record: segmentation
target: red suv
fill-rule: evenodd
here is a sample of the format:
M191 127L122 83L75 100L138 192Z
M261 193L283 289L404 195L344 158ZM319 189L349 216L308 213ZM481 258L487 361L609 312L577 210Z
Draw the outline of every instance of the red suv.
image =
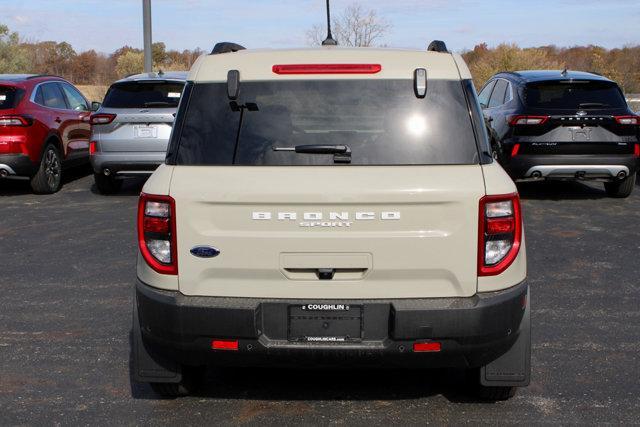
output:
M62 78L49 76L27 75L0 75L0 178L15 178L30 179L32 188L36 193L49 194L57 192L61 186L63 168L89 163L89 142L91 130L89 121L90 105L78 89Z

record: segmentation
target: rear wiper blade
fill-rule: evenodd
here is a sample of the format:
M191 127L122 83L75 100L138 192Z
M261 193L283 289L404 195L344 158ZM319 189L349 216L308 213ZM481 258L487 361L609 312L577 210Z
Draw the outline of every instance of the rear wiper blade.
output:
M273 151L285 151L294 152L302 154L334 154L334 162L339 163L351 163L351 149L346 145L318 145L314 144L312 145L300 145L293 147L278 147L274 146L272 147Z

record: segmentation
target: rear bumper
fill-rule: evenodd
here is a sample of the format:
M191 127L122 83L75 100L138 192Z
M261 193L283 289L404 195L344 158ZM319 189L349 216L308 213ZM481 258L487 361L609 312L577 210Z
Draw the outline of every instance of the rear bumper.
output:
M525 310L523 306L528 288L524 282L507 290L480 294L467 298L327 301L277 300L239 298L189 297L177 292L158 290L137 281L137 303L140 328L145 345L161 356L185 365L198 365L211 364L249 366L292 365L314 366L351 364L364 365L389 365L421 367L478 367L490 363L509 350L517 339ZM347 342L302 342L289 340L289 307L310 303L348 304L362 307L362 332L360 340ZM238 340L238 351L211 350L212 339ZM412 352L414 342L441 342L440 352L416 353Z
M34 164L29 157L23 154L0 154L0 178L27 177L33 176L37 170L37 165Z
M621 172L628 176L635 173L638 167L638 159L631 154L618 155L532 155L523 154L512 158L503 166L514 179L543 178L570 179L597 179L610 180L621 176Z
M95 173L104 173L104 169L109 169L112 174L120 174L124 175L131 174L151 174L160 165L165 162L166 153L164 152L97 152L91 155L91 164Z

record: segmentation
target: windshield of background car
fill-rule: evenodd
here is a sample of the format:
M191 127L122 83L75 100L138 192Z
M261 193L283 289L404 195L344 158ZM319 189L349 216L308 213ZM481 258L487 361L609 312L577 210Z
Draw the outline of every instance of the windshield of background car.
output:
M0 86L0 110L12 109L16 107L22 96L24 92L23 90L8 86Z
M179 82L173 82L153 81L149 82L141 81L135 82L125 82L112 85L105 97L103 104L104 108L175 108L178 106L184 86L184 84Z
M434 80L428 82L427 96L422 99L416 97L412 80L301 80L241 82L239 98L235 101L228 100L226 83L190 83L189 99L181 104L172 141L175 165L334 165L334 154L307 154L274 150L305 145L347 145L352 152L350 165L413 165L476 164L479 160L469 109L461 82L453 80Z
M581 109L626 108L626 102L621 92L616 84L612 82L602 81L574 81L550 81L531 83L527 84L525 91L525 102L529 107L536 108L563 109Z

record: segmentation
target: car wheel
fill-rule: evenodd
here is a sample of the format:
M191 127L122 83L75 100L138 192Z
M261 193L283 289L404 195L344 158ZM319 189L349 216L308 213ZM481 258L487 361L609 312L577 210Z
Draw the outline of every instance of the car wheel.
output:
M62 164L59 151L56 146L52 144L48 144L45 149L36 175L31 180L31 186L34 192L38 194L51 194L56 193L60 189L62 181Z
M604 183L605 190L608 195L612 197L621 198L625 198L629 196L632 192L634 188L636 179L636 174L634 173L623 179Z
M111 176L106 176L102 174L94 173L94 178L96 187L101 194L112 194L116 193L121 189L122 185L122 181L115 178Z

